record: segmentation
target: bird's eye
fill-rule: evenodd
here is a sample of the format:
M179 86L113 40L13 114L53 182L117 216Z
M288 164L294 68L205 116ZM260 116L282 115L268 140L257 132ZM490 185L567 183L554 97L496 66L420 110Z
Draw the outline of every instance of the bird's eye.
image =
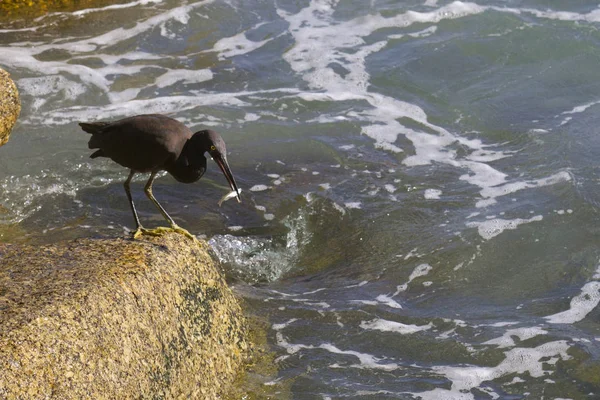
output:
M215 151L216 149L217 148L213 145L211 145L210 149L211 151Z

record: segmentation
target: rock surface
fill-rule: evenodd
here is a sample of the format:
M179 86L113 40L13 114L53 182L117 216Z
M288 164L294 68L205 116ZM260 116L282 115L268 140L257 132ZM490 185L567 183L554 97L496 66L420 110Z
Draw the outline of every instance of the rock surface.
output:
M94 398L118 399L139 398L186 398L209 399L222 398L241 369L247 352L246 329L239 305L207 252L208 246L205 242L194 242L180 235L172 233L157 237L144 236L141 240L111 239L85 239L40 247L0 244L0 398L50 398L71 399Z
M2 0L0 3L0 20L8 18L10 19L23 17L26 18L33 18L51 12L71 11L91 7L99 7L113 5L116 3L124 3L128 1L124 0L37 0Z
M8 141L10 133L20 113L21 107L17 87L10 77L9 73L0 68L0 147Z

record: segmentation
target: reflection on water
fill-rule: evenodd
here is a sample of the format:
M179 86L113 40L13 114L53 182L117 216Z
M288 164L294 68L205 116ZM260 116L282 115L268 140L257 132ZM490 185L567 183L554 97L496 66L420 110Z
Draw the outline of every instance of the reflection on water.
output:
M269 323L268 343L276 354L277 377L264 378L277 394L289 389L293 398L402 398L443 399L526 398L586 398L600 395L598 371L600 280L597 221L598 187L596 160L600 144L595 133L599 75L595 36L600 19L597 2L560 4L534 0L477 3L450 1L372 2L308 1L248 2L141 0L73 12L55 13L30 21L0 27L0 62L16 80L24 104L21 119L8 145L0 149L0 238L12 241L47 242L85 236L119 236L134 226L122 186L128 171L106 160L89 160L86 135L79 130L77 121L108 120L143 113L166 113L193 128L210 127L222 133L230 152L227 156L242 192L243 204L216 202L229 189L217 166L209 161L207 175L196 184L184 185L164 173L155 183L153 192L177 223L207 240L240 294L246 298L251 311ZM141 191L146 177L139 175L132 185L141 220L150 227L164 222Z

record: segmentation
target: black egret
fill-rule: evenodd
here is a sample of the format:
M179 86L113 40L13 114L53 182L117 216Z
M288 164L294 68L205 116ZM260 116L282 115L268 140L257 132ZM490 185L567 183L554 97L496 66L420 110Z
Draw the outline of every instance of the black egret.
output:
M155 205L174 231L193 237L186 230L179 227L155 198L152 192L152 184L158 172L165 170L179 182L190 183L198 181L206 171L207 161L204 155L207 151L223 172L235 197L240 201L239 191L227 161L225 143L219 134L211 130L203 130L193 133L188 127L176 120L160 114L136 115L135 116L111 122L103 122L79 123L82 129L93 135L88 143L89 149L97 149L90 158L106 157L131 170L124 184L125 189L135 221L136 227L133 237L137 238L141 234L157 234L169 228L146 229L142 227L131 195L130 182L136 173L151 173L145 187L145 194Z

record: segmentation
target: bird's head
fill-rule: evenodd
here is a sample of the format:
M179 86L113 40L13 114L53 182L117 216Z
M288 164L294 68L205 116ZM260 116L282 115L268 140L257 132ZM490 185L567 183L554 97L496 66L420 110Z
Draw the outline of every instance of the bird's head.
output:
M226 145L221 136L216 132L212 130L202 130L194 134L194 137L199 137L203 152L208 152L210 155L220 168L225 176L230 186L231 190L236 192L236 197L239 203L241 201L239 191L227 161Z

